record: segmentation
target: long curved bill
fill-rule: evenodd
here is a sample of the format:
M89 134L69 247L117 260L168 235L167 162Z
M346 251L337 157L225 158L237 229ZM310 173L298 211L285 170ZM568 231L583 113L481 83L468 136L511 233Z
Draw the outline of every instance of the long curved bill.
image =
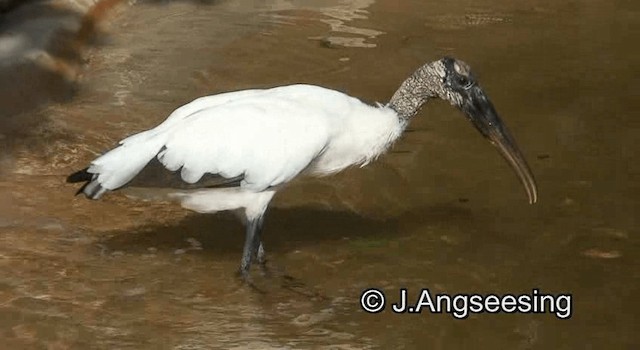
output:
M474 85L465 91L464 100L461 108L481 134L487 138L496 148L514 170L524 187L531 205L537 201L537 186L533 175L525 159L512 136L498 115L493 105L484 92L478 85Z

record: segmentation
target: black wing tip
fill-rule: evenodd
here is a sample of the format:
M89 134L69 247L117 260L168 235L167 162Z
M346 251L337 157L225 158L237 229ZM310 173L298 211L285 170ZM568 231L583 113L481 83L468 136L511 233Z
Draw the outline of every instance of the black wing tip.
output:
M94 179L94 174L88 172L88 168L86 168L73 173L66 178L66 183L77 183L84 182L84 184L76 191L75 196L83 194L90 199L98 199L104 192L103 187L98 183L93 181Z
M88 182L92 180L93 176L94 175L88 172L88 167L73 173L69 175L66 179L66 183L71 183Z

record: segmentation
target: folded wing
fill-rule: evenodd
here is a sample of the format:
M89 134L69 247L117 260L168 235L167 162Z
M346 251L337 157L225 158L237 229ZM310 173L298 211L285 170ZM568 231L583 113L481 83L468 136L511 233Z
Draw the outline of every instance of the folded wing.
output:
M291 86L286 89L252 90L223 94L197 100L176 110L159 126L124 139L119 146L93 161L88 168L69 177L69 180L88 180L82 190L89 198L98 198L108 190L115 190L127 185L159 187L190 188L225 186L239 186L256 191L287 182L307 167L325 148L330 141L337 111L354 102L352 98L337 92L321 88L305 86Z

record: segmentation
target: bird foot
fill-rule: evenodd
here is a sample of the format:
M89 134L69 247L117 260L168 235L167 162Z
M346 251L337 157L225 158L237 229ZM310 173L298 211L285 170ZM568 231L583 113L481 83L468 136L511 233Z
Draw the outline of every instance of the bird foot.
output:
M258 265L260 269L261 275L266 278L271 278L273 274L272 273L271 269L267 266L267 262L266 259L261 260L263 261L258 261Z
M284 289L309 298L318 298L323 300L327 298L309 286L302 280L286 273L282 270L278 268L274 268L267 264L265 259L264 261L258 263L260 270L260 277L264 278L264 282L270 281L278 284L280 288ZM252 277L248 268L244 269L240 268L237 273L238 278L242 285L248 287L252 290L262 294L267 294L266 290L257 286ZM273 285L273 283L268 283L265 285Z
M236 274L242 286L246 286L250 288L252 290L257 292L261 294L266 294L266 291L258 287L254 282L248 270L244 270L240 269Z
M279 280L279 286L284 289L310 298L317 298L326 299L319 292L314 290L306 284L303 280L288 274L281 269L269 267L266 263L260 265L262 276L271 280L275 279Z

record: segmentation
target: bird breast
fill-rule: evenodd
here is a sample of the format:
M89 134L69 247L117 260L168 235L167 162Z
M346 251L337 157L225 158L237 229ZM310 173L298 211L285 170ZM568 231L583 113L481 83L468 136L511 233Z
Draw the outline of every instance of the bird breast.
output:
M328 143L320 156L316 158L311 168L312 172L316 175L322 175L334 173L353 165L364 166L385 152L402 134L405 125L393 110L384 106L373 107L362 103L338 120Z

